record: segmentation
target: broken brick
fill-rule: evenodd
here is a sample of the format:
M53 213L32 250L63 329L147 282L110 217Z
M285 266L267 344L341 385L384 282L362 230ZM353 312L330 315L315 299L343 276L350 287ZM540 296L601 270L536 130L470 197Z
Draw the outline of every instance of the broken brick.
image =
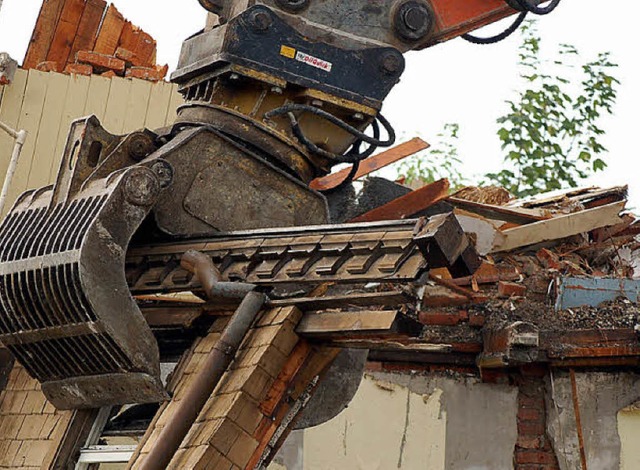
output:
M47 61L39 63L36 67L36 70L44 72L58 72L58 66L56 62L54 61Z
M135 78L156 82L164 79L168 71L168 66L166 65L162 67L158 66L154 68L138 67L132 67L126 70L126 77Z
M86 64L80 64L76 63L74 64L68 64L65 68L64 73L68 74L87 75L91 75L93 72L93 66Z
M88 51L79 51L76 56L76 60L78 63L91 64L98 72L111 70L117 73L124 73L126 65L124 61L115 57Z
M509 297L516 296L520 297L524 296L527 290L526 286L519 284L511 282L501 281L498 285L498 293L500 297Z
M425 325L436 326L455 326L462 322L463 318L459 313L432 312L424 311L420 311L418 318L421 323Z

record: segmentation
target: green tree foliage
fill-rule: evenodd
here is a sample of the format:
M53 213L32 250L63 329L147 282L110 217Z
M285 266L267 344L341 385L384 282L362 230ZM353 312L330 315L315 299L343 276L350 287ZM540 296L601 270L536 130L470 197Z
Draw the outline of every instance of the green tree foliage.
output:
M540 40L533 22L523 24L523 41L519 49L520 76L525 81L525 89L519 92L514 100L507 102L510 111L496 121L502 125L498 132L505 158L506 168L499 172L486 175L489 182L500 185L519 197L567 187L576 187L579 181L607 167L601 156L606 150L601 141L604 131L600 126L602 115L611 114L616 100L618 80L609 73L618 65L611 61L609 53L600 53L594 61L582 63L577 48L567 44L560 45L554 60L543 60L540 56Z
M459 169L462 163L458 155L457 144L459 129L459 124L449 123L444 125L443 130L437 134L438 139L432 147L405 160L398 167L399 174L404 175L408 184L419 183L428 184L443 178L449 179L452 189L464 186L466 181Z

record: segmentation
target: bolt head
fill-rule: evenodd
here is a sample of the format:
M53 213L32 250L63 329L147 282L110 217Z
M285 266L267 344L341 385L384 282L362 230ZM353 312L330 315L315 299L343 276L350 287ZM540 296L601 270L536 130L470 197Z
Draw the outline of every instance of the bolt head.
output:
M399 5L396 12L394 21L397 34L404 40L415 41L426 37L431 31L434 23L432 14L428 5L421 0L409 0Z
M389 75L396 75L402 72L404 68L404 60L401 54L397 52L388 51L382 54L381 66L383 71L384 72Z
M276 3L282 8L289 11L294 12L298 12L304 10L309 4L311 0L276 0Z
M250 18L253 28L258 31L265 31L269 29L273 23L273 19L269 13L264 10L253 11Z

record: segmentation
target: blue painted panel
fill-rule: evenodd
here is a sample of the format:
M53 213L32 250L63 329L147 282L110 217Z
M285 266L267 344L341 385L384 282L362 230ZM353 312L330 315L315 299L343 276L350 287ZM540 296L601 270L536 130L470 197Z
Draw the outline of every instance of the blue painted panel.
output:
M606 301L612 301L619 297L625 297L634 302L637 302L640 294L640 280L609 278L588 278L564 277L559 280L558 296L555 304L556 310L561 310L574 307L587 306L591 306L596 307Z

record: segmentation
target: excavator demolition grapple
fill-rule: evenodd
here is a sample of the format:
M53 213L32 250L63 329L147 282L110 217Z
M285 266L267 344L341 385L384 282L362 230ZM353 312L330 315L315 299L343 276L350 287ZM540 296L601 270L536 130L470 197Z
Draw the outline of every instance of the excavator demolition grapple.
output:
M328 173L335 164L350 163L355 167L377 148L394 144L393 128L380 113L382 102L403 74L405 52L426 48L517 13L519 23L527 12L545 8L519 0L295 0L199 0L203 7L218 17L218 23L186 40L173 79L186 99L173 126L119 136L108 133L93 116L72 123L55 185L23 193L0 227L0 340L40 383L48 399L59 409L95 408L114 404L159 402L168 398L160 378L159 347L133 296L199 290L203 281L181 265L183 255L194 248L212 260L225 282L251 283L263 291L330 282L417 282L429 267L454 265L473 271L473 249L457 225L444 240L427 236L431 225L443 219L331 226L326 196L309 188L310 180ZM362 368L354 367L351 375L361 375ZM441 250L442 244L454 246L454 250Z

